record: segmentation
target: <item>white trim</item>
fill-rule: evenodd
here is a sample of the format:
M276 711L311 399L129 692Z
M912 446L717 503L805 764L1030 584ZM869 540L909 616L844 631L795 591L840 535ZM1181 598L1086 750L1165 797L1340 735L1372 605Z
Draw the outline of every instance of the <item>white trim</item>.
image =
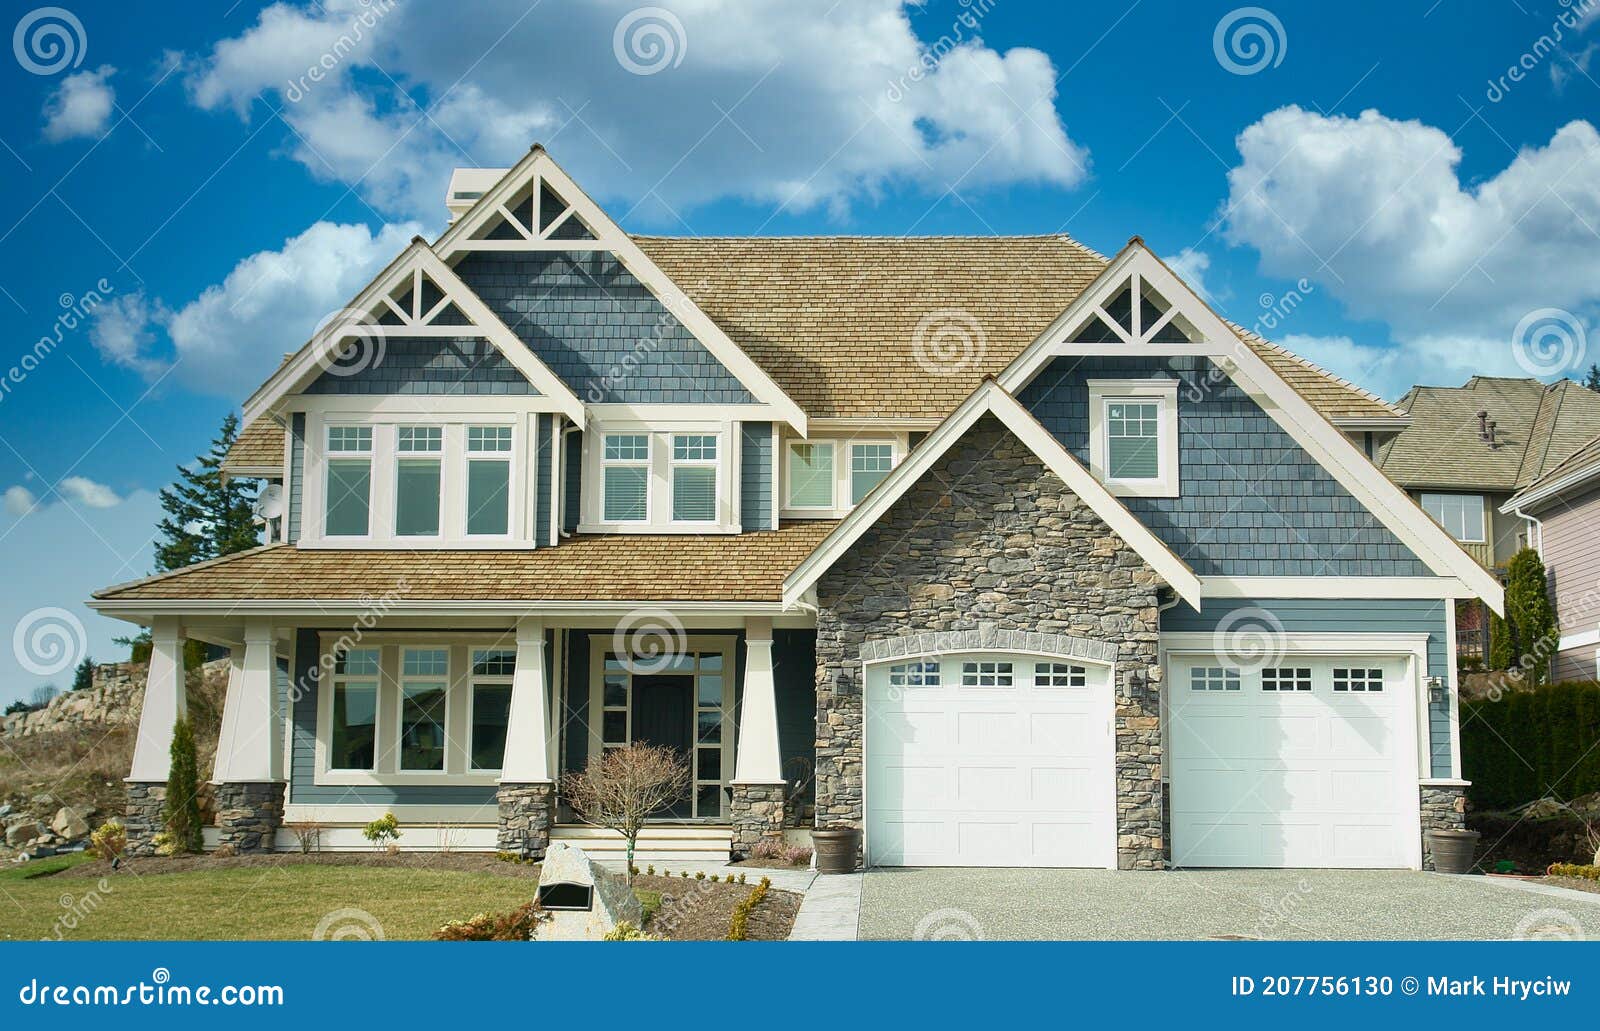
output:
M778 417L803 435L808 421L805 412L711 319L637 245L556 163L541 145L537 144L434 242L439 256L447 261L460 252L476 249L519 250L609 250L753 396L779 413ZM541 184L545 184L572 208L572 212L593 234L595 241L510 241L511 246L481 246L492 242L470 240L472 234L494 217L501 217L500 207L528 186L538 198Z
M1412 420L1410 416L1330 416L1330 422L1343 431L1349 432L1354 431L1382 432L1387 431L1398 432L1411 424Z
M784 581L784 601L787 606L797 605L821 576L984 414L993 414L1029 447L1056 475L1156 571L1186 601L1198 611L1202 594L1201 582L1194 572L1144 525L993 379L988 379L848 515Z
M1066 331L1081 322L1101 301L1114 295L1134 273L1148 280L1166 300L1185 315L1208 343L1202 346L1217 366L1257 402L1268 415L1425 563L1441 575L1454 576L1466 584L1496 612L1504 614L1504 588L1402 490L1380 472L1350 440L1279 375L1136 237L1110 262L1098 278L998 377L999 384L1013 394L1023 389L1056 354L1112 353L1133 356L1157 353L1149 345L1081 345L1059 343Z
M1360 653L1420 655L1425 665L1429 633L1316 632L1312 633L1284 633L1279 640L1289 653L1320 654ZM1199 631L1161 633L1160 647L1162 651L1174 654L1213 654L1217 649L1217 638L1213 632Z
M1600 645L1600 627L1568 635L1563 635L1559 638L1556 651L1560 652L1576 648Z
M685 420L681 418L671 423L611 422L592 421L582 440L580 459L583 470L578 532L589 534L726 534L740 532L734 501L739 492L739 479L729 466L740 445L736 424L705 419ZM672 519L672 471L676 464L672 457L673 437L681 435L714 436L718 442L716 501L716 518L712 521L676 521ZM604 469L610 466L640 466L646 466L646 515L644 520L620 522L604 519ZM604 457L605 437L616 435L646 436L649 442L648 459L607 461Z
M419 237L369 283L345 310L371 313L393 306L388 294L409 285L414 292L420 276L426 275L472 324L468 326L431 327L424 325L389 326L338 319L324 328L247 399L242 409L245 426L268 414L287 397L300 391L327 367L328 360L346 338L394 336L481 336L489 340L541 395L552 400L563 414L581 423L584 417L583 406L576 396Z
M1540 502L1560 494L1600 476L1600 461L1593 461L1587 465L1558 477L1536 482L1510 498L1498 509L1501 513L1522 516L1525 510L1536 509Z
M1292 577L1252 576L1239 577L1207 576L1200 578L1204 597L1235 598L1302 598L1347 599L1367 598L1428 599L1474 598L1477 594L1455 577L1346 577L1326 576Z
M1442 675L1446 687L1449 711L1449 725L1451 754L1451 778L1459 779L1461 775L1461 752L1459 711L1458 652L1456 606L1451 604L1446 606L1446 667ZM1431 746L1428 758L1429 770L1431 774ZM1431 711L1429 717L1431 723Z
M1092 379L1087 381L1088 393L1090 471L1115 495L1143 497L1180 497L1178 382L1174 379ZM1139 402L1154 400L1157 405L1158 430L1157 443L1158 451L1157 476L1147 479L1112 478L1109 474L1109 439L1106 423L1106 406L1124 400Z

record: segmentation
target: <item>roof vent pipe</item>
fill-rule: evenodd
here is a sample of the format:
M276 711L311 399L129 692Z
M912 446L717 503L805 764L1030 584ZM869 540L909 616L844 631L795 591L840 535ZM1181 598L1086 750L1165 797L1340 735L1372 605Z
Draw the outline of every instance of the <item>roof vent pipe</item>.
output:
M1478 427L1480 439L1485 440L1489 440L1489 432L1487 426L1488 414L1486 410L1481 410L1477 412Z
M1487 423L1487 431L1486 438L1491 448L1497 447L1496 436L1496 428L1497 424L1495 420L1489 420Z

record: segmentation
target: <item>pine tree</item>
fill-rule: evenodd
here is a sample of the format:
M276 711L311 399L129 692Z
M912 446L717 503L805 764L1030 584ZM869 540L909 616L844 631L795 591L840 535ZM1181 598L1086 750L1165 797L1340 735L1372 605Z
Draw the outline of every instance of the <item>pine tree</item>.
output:
M188 719L180 717L175 723L170 751L170 765L164 809L165 830L177 853L200 853L203 849L203 833L198 794L199 784L198 759L192 727Z
M86 656L75 669L72 690L77 691L87 690L93 687L93 678L96 665L95 661L92 657Z
M1508 619L1515 627L1518 660L1527 668L1527 680L1537 687L1547 682L1558 636L1555 610L1549 600L1545 567L1537 551L1525 547L1508 562L1505 601Z
M1489 629L1490 645L1487 660L1487 668L1496 671L1508 670L1513 664L1515 651L1514 631L1511 624L1491 610L1489 621Z
M179 479L160 492L159 500L166 515L157 526L161 537L156 545L156 563L159 571L168 571L251 548L260 543L252 511L256 493L250 481L223 478L221 464L237 435L238 419L231 412L223 421L219 437L213 440L208 452L197 457L192 467L178 466Z
M1592 363L1586 374L1583 382L1583 386L1592 391L1600 392L1600 364L1596 364Z

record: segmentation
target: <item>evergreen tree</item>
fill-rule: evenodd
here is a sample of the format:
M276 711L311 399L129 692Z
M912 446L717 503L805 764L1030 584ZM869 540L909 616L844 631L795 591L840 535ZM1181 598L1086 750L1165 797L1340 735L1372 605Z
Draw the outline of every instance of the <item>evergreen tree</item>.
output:
M1526 668L1528 681L1537 686L1547 682L1558 636L1556 615L1548 596L1546 570L1536 550L1525 547L1512 558L1507 567L1506 604L1507 615L1515 630L1518 659Z
M175 723L170 751L170 765L164 809L165 832L169 837L177 853L200 853L203 849L203 833L198 794L199 784L198 759L192 727L188 719L180 717Z
M1586 374L1583 382L1583 386L1592 391L1600 392L1600 364L1596 364L1592 363Z
M1486 668L1497 671L1506 670L1512 666L1515 647L1513 629L1510 623L1491 610L1489 621L1489 630L1490 642Z
M77 666L74 673L74 678L71 690L76 691L91 689L93 685L93 676L96 664L93 658L86 656Z
M231 412L223 421L219 437L213 440L208 452L197 457L192 467L178 466L179 479L160 492L159 500L166 515L157 526L161 536L156 545L156 563L159 571L167 571L255 547L259 542L253 515L255 490L250 481L223 478L221 464L237 435L238 419Z

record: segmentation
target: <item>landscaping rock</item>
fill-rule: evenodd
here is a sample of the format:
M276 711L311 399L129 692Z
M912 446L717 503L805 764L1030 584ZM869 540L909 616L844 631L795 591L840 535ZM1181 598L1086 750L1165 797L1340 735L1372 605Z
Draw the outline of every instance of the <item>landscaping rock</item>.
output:
M5 831L5 844L10 847L20 847L37 837L42 832L43 828L37 821L30 818L23 818L7 823Z
M83 837L89 833L90 827L86 816L80 811L71 807L61 807L56 813L51 823L51 830L65 840L71 840Z
M592 887L592 907L588 910L552 910L549 918L536 927L534 935L540 941L601 940L623 920L639 928L643 922L642 906L625 877L606 870L591 860L586 853L563 842L555 842L547 851L540 873L540 888L558 884Z

